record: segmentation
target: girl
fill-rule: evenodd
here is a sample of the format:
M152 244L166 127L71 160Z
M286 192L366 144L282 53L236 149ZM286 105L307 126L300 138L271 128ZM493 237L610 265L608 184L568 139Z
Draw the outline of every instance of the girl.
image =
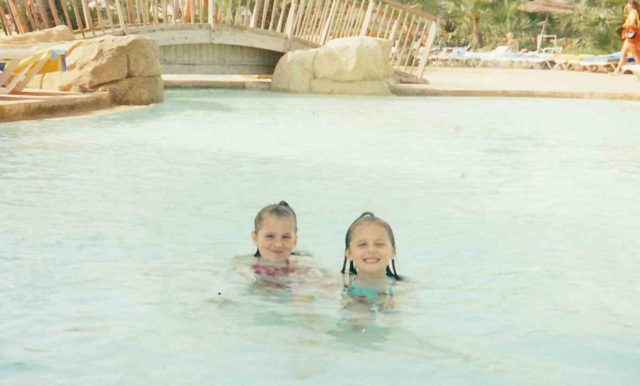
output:
M291 255L295 254L293 251L297 244L297 220L295 212L286 201L281 201L277 204L269 205L261 209L256 216L254 222L254 230L252 233L252 239L257 248L254 255L255 259L252 268L254 273L261 276L271 276L288 275L296 272L289 259Z
M624 41L622 48L619 62L616 68L612 74L616 75L620 74L622 67L626 62L628 54L632 55L636 64L638 61L638 57L640 53L640 19L638 11L638 4L636 0L629 0L626 6L627 17L622 29L622 38Z
M394 295L390 285L395 281L401 280L395 268L396 249L393 231L387 222L370 212L365 212L356 219L348 229L345 239L345 256L341 273L345 274L346 266L349 260L349 274L344 283L346 291L351 296L368 299L374 299L384 295L389 296Z

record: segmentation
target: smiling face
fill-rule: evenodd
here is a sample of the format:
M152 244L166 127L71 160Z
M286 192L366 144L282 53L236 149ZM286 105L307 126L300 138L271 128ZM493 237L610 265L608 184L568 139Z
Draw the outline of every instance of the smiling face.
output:
M392 245L389 235L385 227L379 223L371 222L364 222L359 224L352 230L351 239L346 250L346 258L354 262L359 275L374 277L384 277L387 266L391 260L395 258L395 249Z
M297 243L296 225L295 220L292 216L277 216L268 214L262 219L259 230L252 232L252 238L254 243L257 247L261 257L271 261L278 262L285 261L291 254Z

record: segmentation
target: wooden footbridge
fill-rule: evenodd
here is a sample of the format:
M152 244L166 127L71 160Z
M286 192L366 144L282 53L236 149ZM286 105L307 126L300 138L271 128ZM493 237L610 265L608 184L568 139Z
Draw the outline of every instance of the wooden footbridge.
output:
M21 34L67 24L79 38L90 38L105 34L121 35L132 34L143 34L155 40L160 47L166 73L271 73L280 56L290 50L317 47L332 39L355 36L370 36L390 40L392 44L391 61L395 70L421 77L438 27L438 18L409 6L385 0L0 0L0 23L6 35Z

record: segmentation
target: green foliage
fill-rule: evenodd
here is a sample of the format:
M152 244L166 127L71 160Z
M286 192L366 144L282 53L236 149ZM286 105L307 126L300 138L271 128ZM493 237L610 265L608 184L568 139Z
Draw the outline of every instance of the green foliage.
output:
M539 34L546 15L541 13L526 13L517 8L528 0L415 0L409 4L419 5L426 11L437 15L444 19L436 44L450 46L469 46L485 51L506 43L505 33L513 32L519 40L521 48L536 49L536 36ZM621 26L624 21L624 6L627 0L577 0L577 10L568 15L549 15L546 31L566 40L568 44L564 51L575 52L609 53L620 49L621 43L619 35Z

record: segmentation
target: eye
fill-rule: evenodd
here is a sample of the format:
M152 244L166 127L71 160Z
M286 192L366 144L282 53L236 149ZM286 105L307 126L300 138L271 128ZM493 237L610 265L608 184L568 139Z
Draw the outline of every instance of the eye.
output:
M290 235L283 235L283 237L281 238L286 239L290 239L293 237Z
M273 239L274 237L274 235L272 234L268 234L264 236L266 237L265 238Z
M383 242L378 242L374 245L376 245L376 247L384 247L386 244Z
M366 246L366 242L358 242L357 245L359 247L364 247Z

